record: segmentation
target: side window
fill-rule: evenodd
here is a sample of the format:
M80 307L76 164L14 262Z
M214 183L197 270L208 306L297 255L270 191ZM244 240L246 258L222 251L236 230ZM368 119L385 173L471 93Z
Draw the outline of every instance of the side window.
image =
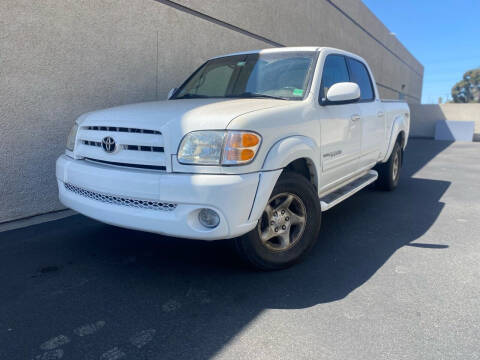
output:
M347 59L350 68L351 76L351 81L358 84L361 92L361 96L360 100L366 101L370 101L374 99L374 92L370 77L368 72L364 64L357 60L350 58Z
M325 61L323 70L322 75L321 87L320 92L320 97L321 101L324 101L329 88L333 85L340 82L349 82L349 76L348 69L346 63L345 57L341 55L328 55Z

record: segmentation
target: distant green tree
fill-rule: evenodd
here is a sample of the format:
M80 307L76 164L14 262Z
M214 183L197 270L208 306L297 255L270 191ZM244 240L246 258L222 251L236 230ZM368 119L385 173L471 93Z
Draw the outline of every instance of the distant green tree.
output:
M443 99L444 98L440 97L438 99L438 104L442 104L443 103Z
M452 94L453 102L458 103L480 103L480 67L466 72L463 76L463 79L455 85L452 89Z

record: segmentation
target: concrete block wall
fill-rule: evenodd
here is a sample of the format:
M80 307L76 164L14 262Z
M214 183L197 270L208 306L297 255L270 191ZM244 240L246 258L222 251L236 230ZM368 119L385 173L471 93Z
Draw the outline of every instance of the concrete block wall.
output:
M426 105L418 104L410 104L411 116L411 124L410 135L411 137L434 138L435 134L435 125L438 120L458 121L475 121L475 130L474 141L480 141L480 104L451 104L430 104Z
M85 112L126 103L164 99L169 89L181 83L185 77L208 58L224 53L277 46L316 45L338 47L358 53L369 61L377 77L383 97L398 98L402 83L409 102L420 102L423 67L389 32L359 0L338 1L322 0L307 0L293 3L287 0L179 0L175 2L164 0L80 0L46 0L36 1L0 1L0 154L0 223L63 208L58 201L55 179L55 158L64 151L67 134L76 117Z

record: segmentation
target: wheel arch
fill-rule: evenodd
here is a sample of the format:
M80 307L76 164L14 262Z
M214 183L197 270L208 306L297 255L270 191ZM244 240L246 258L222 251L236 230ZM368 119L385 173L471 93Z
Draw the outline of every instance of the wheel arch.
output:
M387 150L383 159L381 162L387 162L393 150L395 144L399 141L402 151L405 149L408 140L406 135L408 131L408 120L402 115L398 115L394 120L392 127Z
M312 159L304 157L303 158L299 158L293 161L284 168L284 171L286 171L300 174L308 180L314 187L318 192L318 174Z
M268 171L282 169L301 174L309 180L316 189L318 189L319 163L319 147L311 138L304 136L291 136L278 141L271 147L266 156L262 167L262 171Z

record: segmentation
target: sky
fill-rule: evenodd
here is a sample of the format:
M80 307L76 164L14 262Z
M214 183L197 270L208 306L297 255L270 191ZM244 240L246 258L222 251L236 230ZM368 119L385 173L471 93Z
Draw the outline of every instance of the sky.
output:
M371 10L413 55L424 67L424 79L422 97L422 103L438 103L438 97L451 100L451 89L457 82L461 80L465 72L474 68L480 67L480 0L363 0L364 4Z

